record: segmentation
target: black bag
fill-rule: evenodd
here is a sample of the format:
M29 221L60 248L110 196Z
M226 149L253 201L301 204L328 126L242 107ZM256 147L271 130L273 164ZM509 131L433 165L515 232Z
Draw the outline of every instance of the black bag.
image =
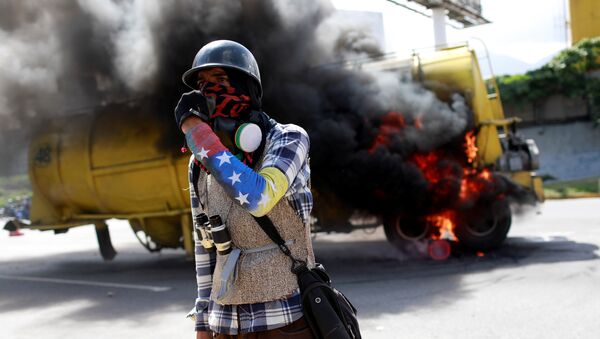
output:
M357 311L344 294L331 286L331 280L321 264L317 264L315 268L309 269L305 266L297 273L305 319L311 328L313 333L318 338L339 338L360 339L361 337L358 322L356 316Z
M263 230L279 247L283 253L292 259L292 272L297 275L304 315L306 321L310 327L315 337L319 339L361 339L357 316L357 310L343 294L331 286L331 279L322 265L318 264L310 270L304 262L293 257L289 249L272 222L266 215L262 217L254 217Z

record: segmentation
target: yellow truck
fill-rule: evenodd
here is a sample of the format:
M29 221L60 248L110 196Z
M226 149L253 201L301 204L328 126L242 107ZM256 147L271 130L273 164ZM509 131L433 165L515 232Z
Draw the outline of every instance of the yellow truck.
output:
M163 248L184 248L188 256L193 254L192 228L187 187L187 163L190 156L177 152L177 147L165 140L166 136L177 138L177 133L165 133L165 122L159 118L154 119L146 114L154 108L132 102L127 104L109 105L84 113L50 121L31 142L29 154L29 172L33 193L29 222L14 220L10 222L23 228L46 230L62 233L75 226L95 225L101 253L104 259L111 260L116 254L110 240L106 220L115 218L128 220L139 240L149 251L157 251ZM497 86L488 87L481 75L476 56L468 46L459 46L427 54L416 54L408 59L390 59L376 60L362 65L363 69L375 69L393 72L404 72L434 91L443 100L452 92L462 92L473 112L477 131L476 139L477 153L472 164L474 168L488 167L506 174L519 184L529 189L542 199L541 181L533 172L537 167L537 150L533 141L520 139L513 131L518 119L504 119ZM510 225L510 211L505 206L501 217L494 212L476 224L465 221L463 225L457 225L462 242L474 248L485 249L499 245L504 239ZM317 201L315 230L338 230L340 225L353 225L350 211L335 202L324 205ZM414 224L388 218L384 220L377 217L369 226L377 226L383 220L388 239L397 244L415 239ZM172 122L166 122L167 126L175 127ZM317 198L326 199L317 193Z

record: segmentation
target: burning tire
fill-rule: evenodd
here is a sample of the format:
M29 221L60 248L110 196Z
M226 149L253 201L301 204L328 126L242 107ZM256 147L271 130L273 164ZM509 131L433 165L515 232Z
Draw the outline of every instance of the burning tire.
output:
M506 200L499 200L488 206L481 204L466 212L460 217L454 231L456 236L463 247L473 250L480 251L489 250L499 247L505 240L511 225L512 220L510 206Z
M385 218L384 223L384 229L387 240L399 249L406 252L411 252L411 248L414 242L425 239L429 235L430 229L428 223L424 217L405 217L396 216Z

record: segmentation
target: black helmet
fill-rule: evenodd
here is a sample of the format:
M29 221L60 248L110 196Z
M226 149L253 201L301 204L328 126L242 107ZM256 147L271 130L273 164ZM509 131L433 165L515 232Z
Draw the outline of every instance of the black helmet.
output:
M198 51L195 57L191 68L183 74L182 79L187 86L193 89L197 89L195 85L196 81L197 72L202 69L216 67L229 68L238 70L249 76L256 81L259 89L259 97L262 97L262 88L260 74L256 60L250 51L242 45L236 42L228 40L216 40L205 45Z

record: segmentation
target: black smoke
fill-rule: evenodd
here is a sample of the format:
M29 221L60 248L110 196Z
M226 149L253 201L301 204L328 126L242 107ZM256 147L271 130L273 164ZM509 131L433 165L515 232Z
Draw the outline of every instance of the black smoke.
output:
M181 141L171 120L173 108L181 94L187 90L181 82L181 74L188 69L197 50L207 42L217 39L229 39L242 43L254 53L261 69L264 94L263 104L267 113L284 123L297 123L309 131L314 182L316 189L337 196L348 206L380 213L397 213L426 205L430 202L428 183L420 169L409 160L412 154L443 148L458 149L469 123L469 114L462 98L455 96L450 103L442 102L418 84L403 82L398 75L342 68L343 61L379 55L381 51L373 37L358 28L338 25L335 20L333 6L326 0L202 0L125 0L63 1L7 0L0 3L0 53L7 62L0 64L0 114L3 130L20 130L26 136L43 120L66 114L76 108L134 99L155 102L155 111L147 113L165 120L166 139L175 141L165 146L177 151L176 143ZM400 113L408 121L420 121L421 127L409 126L394 136L390 146L369 151L380 126L381 116L391 111ZM14 155L27 153L16 145L11 145L11 150L2 152Z

